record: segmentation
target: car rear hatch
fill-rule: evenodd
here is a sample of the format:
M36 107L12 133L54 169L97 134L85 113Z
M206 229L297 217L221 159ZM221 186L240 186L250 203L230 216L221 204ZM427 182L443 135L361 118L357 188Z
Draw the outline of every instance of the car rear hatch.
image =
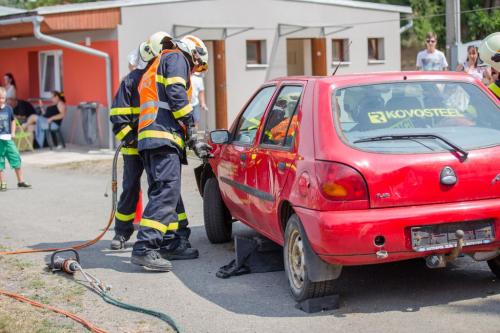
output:
M407 81L350 87L336 90L332 95L332 107L338 135L342 142L351 148L347 158L342 156L343 163L350 164L364 176L369 191L370 207L377 208L455 202L496 198L500 197L500 108L481 88L471 83L451 81Z
M500 197L500 151L496 149L487 149L487 150L471 152L466 160L462 161L451 154L424 154L419 156L397 155L390 156L370 154L356 167L365 178L368 188L371 208L377 208L455 202L496 198Z

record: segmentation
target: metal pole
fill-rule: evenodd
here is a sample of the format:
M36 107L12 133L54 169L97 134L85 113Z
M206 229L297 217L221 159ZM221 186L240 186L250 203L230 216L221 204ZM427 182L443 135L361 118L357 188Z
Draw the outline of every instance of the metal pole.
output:
M107 107L110 108L112 103L112 87L111 64L111 58L107 53L58 38L46 35L41 32L41 22L45 19L41 16L31 16L27 17L22 17L3 20L0 20L0 25L6 25L23 23L27 23L31 22L33 25L33 29L35 38L46 42L89 54L104 58L106 67L106 89ZM114 145L114 139L111 127L111 124L108 120L109 142L109 149L113 151Z

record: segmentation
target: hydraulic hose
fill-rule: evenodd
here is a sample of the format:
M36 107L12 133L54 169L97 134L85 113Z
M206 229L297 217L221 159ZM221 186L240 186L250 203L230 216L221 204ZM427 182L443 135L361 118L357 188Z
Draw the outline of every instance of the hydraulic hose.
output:
M102 238L112 225L117 205L117 163L119 154L123 144L122 142L117 148L114 155L112 169L112 178L111 182L112 196L112 207L108 221L106 226L102 232L95 238L89 241L70 247L71 248L77 250L90 246L98 242ZM52 252L62 250L67 248L44 248L40 249L25 249L13 251L6 251L0 252L0 255L11 255L32 253L47 252Z

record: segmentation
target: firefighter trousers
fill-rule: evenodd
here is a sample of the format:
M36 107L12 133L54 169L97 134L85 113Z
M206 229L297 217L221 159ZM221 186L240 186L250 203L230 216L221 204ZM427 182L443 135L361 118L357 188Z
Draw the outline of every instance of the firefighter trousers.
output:
M133 251L133 255L145 255L152 250L158 250L163 244L164 236L177 232L179 228L178 216L176 209L180 201L181 177L181 163L179 154L177 150L167 146L154 149L149 149L141 151L141 155L148 180L148 203L145 208L141 221L136 243L134 244Z
M127 240L130 238L134 230L133 222L135 218L137 204L138 202L141 188L140 184L141 176L144 170L142 159L138 154L129 153L122 151L124 163L122 186L122 190L115 215L115 234L123 236Z

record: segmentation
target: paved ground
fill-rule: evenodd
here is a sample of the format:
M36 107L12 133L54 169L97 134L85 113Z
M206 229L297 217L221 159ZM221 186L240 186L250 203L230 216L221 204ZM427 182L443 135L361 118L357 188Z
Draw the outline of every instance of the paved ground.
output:
M183 195L193 231L192 242L200 251L201 257L196 261L174 262L174 272L166 273L145 272L129 263L130 249L113 253L107 249L113 233L109 232L100 243L81 252L83 267L113 286L112 294L132 303L157 309L172 315L187 332L402 332L500 332L500 285L484 263L477 263L462 257L457 265L443 270L427 270L421 264L412 262L345 269L339 283L342 305L340 310L310 315L297 310L287 288L287 282L283 272L247 275L224 280L215 277L216 269L232 260L231 244L211 245L207 240L203 229L202 202L195 188L192 169L199 162L192 160L190 167L183 170ZM32 190L11 190L0 194L0 244L12 248L27 247L66 246L92 238L104 226L111 203L103 195L109 177L104 172L108 162L104 161L104 168L92 168L90 172L84 170L34 166L34 158L25 165L26 177L34 186ZM156 319L114 308L104 303L95 295L88 293L80 314L112 332L130 330L137 322L146 320L158 332L165 330L165 325ZM39 263L41 272L46 254L25 256ZM9 184L15 184L12 172L8 173Z

